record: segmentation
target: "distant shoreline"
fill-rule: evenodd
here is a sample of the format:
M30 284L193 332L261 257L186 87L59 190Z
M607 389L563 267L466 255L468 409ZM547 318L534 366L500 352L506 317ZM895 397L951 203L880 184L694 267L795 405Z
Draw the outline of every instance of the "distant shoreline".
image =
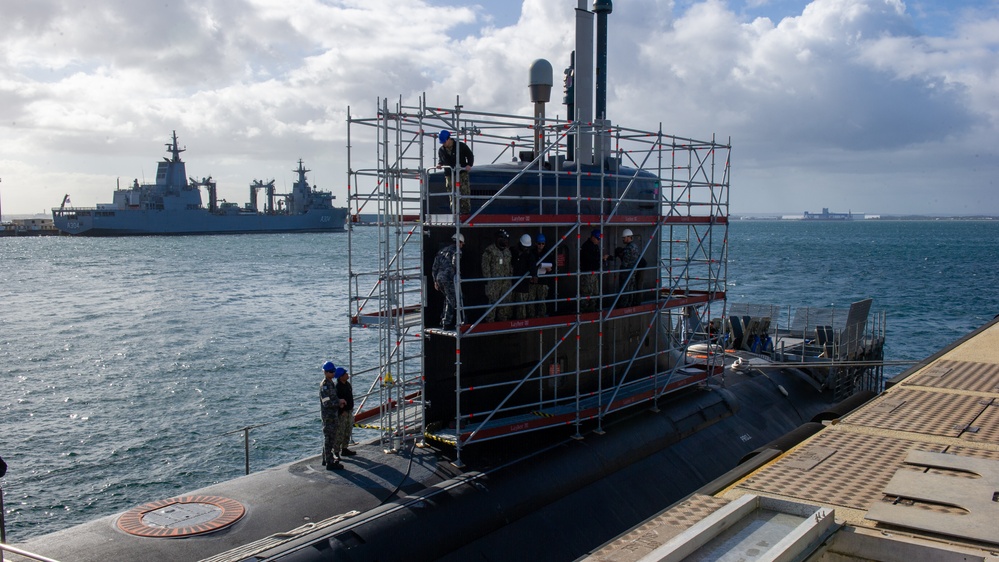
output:
M789 218L788 214L738 214L732 213L729 220L757 220L790 221L829 222L895 221L904 220L933 221L946 220L973 221L984 221L999 220L999 216L983 215L932 215L902 214L896 215L884 214L863 218L857 218L849 220L840 220L806 219L799 217ZM4 214L0 222L5 224L13 220L28 219L51 218L50 214Z
M964 216L959 215L949 216L915 215L880 215L876 217L849 219L834 219L830 220L818 219L807 219L800 217L788 218L787 216L745 215L731 214L730 220L782 221L789 222L858 222L881 221L986 221L999 220L999 216L978 215Z

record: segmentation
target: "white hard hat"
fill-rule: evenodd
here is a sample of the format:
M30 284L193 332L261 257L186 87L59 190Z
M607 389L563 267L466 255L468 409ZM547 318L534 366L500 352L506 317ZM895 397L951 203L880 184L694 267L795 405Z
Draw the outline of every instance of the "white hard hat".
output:
M464 243L465 241L463 234L458 234L452 236L453 241L454 239L458 240L459 243Z
M529 234L523 234L520 238L520 244L525 247L530 247L531 245L531 238Z
M633 237L633 232L629 229L625 229L622 233L622 237Z

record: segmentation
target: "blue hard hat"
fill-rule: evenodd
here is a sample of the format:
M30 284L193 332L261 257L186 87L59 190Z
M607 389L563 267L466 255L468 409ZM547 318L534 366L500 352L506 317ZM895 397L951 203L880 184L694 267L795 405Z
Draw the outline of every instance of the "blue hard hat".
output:
M327 361L327 362L323 364L322 368L324 372L333 372L337 369L333 362L329 361Z
M536 238L536 243L546 243L546 238L544 234L539 233Z
M334 379L338 379L347 373L346 369L342 367L337 367L334 374Z
M446 130L441 130L438 136L439 140L439 142L442 144L447 141L450 137L450 132Z
M602 234L600 229L595 229L591 232L591 236L600 239Z

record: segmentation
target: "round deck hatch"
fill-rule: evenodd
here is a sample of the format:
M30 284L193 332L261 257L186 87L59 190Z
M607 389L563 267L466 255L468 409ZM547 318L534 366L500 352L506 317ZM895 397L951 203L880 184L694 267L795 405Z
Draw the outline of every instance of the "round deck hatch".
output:
M147 503L134 508L124 513L118 520L117 525L122 531L136 536L173 538L189 536L211 532L227 527L241 518L245 512L243 505L232 499L216 496L199 495L174 498Z

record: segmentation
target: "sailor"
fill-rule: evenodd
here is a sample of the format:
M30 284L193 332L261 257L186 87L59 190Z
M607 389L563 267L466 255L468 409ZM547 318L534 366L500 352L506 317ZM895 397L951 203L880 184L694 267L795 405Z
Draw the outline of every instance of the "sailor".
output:
M350 377L345 368L337 367L333 376L336 383L336 391L339 407L339 418L337 424L337 431L333 449L338 460L343 456L352 456L357 453L346 448L351 440L352 430L354 423L354 416L353 412L354 402L351 385L349 381Z
M531 285L537 283L537 261L532 250L532 242L530 234L523 234L520 238L519 251L514 260L513 274L520 278L512 294L512 301L517 303L514 307L514 318L519 319L530 318L529 310L533 313L533 305L524 304L530 299Z
M599 292L601 263L602 259L600 243L601 232L598 228L591 231L589 238L580 246L579 269L581 274L580 281L580 292L583 299L580 304L580 311L587 312L598 310L600 299L596 298Z
M334 452L334 448L336 436L337 420L339 412L339 401L334 377L337 368L330 360L323 364L324 378L320 386L321 417L323 426L324 442L322 460L328 471L343 468Z
M441 324L442 329L454 329L456 325L457 302L456 285L455 280L460 250L465 241L463 234L457 234L451 238L456 242L441 249L436 256L432 268L432 278L436 289L444 293L445 303L442 313Z
M638 295L634 294L636 286L637 271L633 276L630 271L638 264L640 257L640 250L633 239L633 232L626 228L622 233L622 240L623 246L615 249L615 256L621 263L620 279L628 279L621 291L622 295L619 300L618 306L625 307L638 303Z
M463 142L454 140L448 130L441 130L438 136L441 145L438 151L438 167L443 167L445 172L445 180L448 190L451 194L451 208L453 212L456 208L455 201L456 194L452 184L454 172L453 171L456 167L460 170L458 180L458 190L461 196L460 201L460 214L466 214L470 213L470 191L469 172L474 162L474 155L470 148Z
M537 277L543 274L548 273L550 265L546 266L542 265L542 257L545 253L546 239L544 233L539 233L536 238L534 246L531 250L532 257L535 263L536 275L529 286L528 301L533 304L527 304L527 311L528 317L548 317L546 300L548 296L549 288L546 283Z
M505 229L499 229L496 234L496 241L483 251L481 266L483 278L487 279L485 290L486 295L490 303L497 303L504 294L508 293L511 286L512 266L512 255L509 246L509 234ZM488 312L483 319L484 322L492 322L497 318L501 321L509 320L511 316L511 309L507 306L498 306ZM510 300L509 295L503 300L503 304L508 304Z

